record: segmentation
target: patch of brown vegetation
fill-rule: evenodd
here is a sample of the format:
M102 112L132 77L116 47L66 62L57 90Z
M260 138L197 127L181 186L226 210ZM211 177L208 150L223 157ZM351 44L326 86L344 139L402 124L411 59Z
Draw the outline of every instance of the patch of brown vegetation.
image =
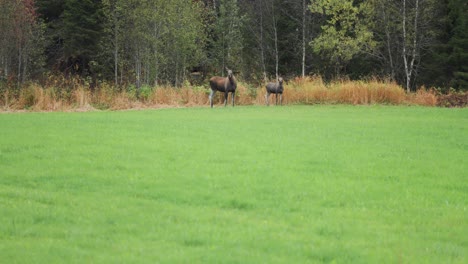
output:
M43 85L36 83L28 83L20 89L0 89L0 111L87 111L97 109L109 109L113 110L176 107L209 106L209 86L192 86L188 84L180 88L166 86L152 87L143 87L138 91L133 88L117 88L107 83L103 83L90 89L90 85L76 78L69 79L63 78L52 78ZM468 103L468 92L452 92L448 94L442 94L434 89L427 90L423 87L414 93L407 94L401 86L391 81L373 79L365 81L356 81L344 80L325 83L319 75L305 78L296 78L284 83L283 104L349 104L360 105L377 104L438 106L449 107L466 107ZM235 101L235 105L265 105L265 86L253 87L243 82L238 82ZM214 99L215 105L222 106L224 101L224 95L218 91Z
M453 91L447 94L442 94L438 95L438 100L437 105L443 107L467 107L468 105L468 91L462 92L455 92Z

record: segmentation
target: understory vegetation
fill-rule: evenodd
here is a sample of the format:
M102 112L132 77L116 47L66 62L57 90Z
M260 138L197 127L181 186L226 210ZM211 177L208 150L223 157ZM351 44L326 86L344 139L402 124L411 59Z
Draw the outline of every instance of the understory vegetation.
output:
M29 83L19 90L11 89L0 90L0 110L7 111L27 110L34 111L65 111L103 109L119 110L126 109L203 106L208 106L209 88L205 85L192 85L186 81L181 88L160 86L156 87L144 86L139 89L132 85L124 88L116 88L115 86L103 83L90 89L88 84L80 78L72 78L68 79L63 78L52 78L43 84ZM365 105L378 104L459 107L467 106L468 99L468 92L454 92L447 94L441 94L435 89L420 88L416 93L406 93L403 88L394 82L374 79L363 81L352 81L348 80L325 83L319 76L309 78L295 78L285 83L285 87L283 104L342 104ZM265 86L253 86L245 82L239 82L236 94L236 105L265 105ZM220 107L224 99L222 93L217 93L216 102Z
M370 1L354 0L174 0L96 0L92 1L70 0L57 1L45 0L0 0L0 83L7 83L19 90L30 87L29 82L40 83L50 75L79 76L95 87L106 83L118 87L127 87L130 83L139 89L148 86L186 87L185 82L196 76L205 81L214 76L226 76L226 67L236 72L236 77L249 83L259 83L280 78L291 79L295 77L320 76L328 82L345 78L350 80L389 79L403 87L408 92L415 92L421 87L436 87L445 93L451 90L468 91L468 12L465 0L374 0Z

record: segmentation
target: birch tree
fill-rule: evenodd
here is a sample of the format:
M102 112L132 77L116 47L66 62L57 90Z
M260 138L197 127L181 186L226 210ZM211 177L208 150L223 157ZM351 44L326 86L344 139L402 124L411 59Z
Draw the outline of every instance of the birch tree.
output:
M376 39L380 44L375 53L377 59L381 62L386 74L403 85L408 93L411 91L412 87L416 86L418 74L421 69L421 61L426 53L434 46L436 42L438 22L440 18L437 9L441 4L435 0L376 0L372 2L375 10L374 16L375 20L374 30Z
M104 49L104 53L112 52L114 84L116 87L120 85L122 81L123 75L122 77L123 71L121 68L123 65L121 61L121 53L123 53L124 41L124 32L126 29L125 21L126 23L128 21L126 15L125 10L128 10L126 5L127 1L119 0L103 0L104 13L106 17L106 22L105 30L109 37L104 39L109 43L103 43ZM119 82L119 69L120 69L121 77Z
M373 34L369 27L372 11L372 7L369 2L363 2L356 4L351 0L316 0L311 3L310 8L313 13L317 13L325 16L326 22L322 27L322 31L318 37L311 43L315 52L324 56L328 57L331 62L335 67L335 73L338 77L348 62L356 55L372 51L375 46L375 42L373 39Z
M0 77L16 80L17 86L24 82L28 78L29 74L42 65L43 58L42 53L44 44L42 23L38 19L34 0L0 0Z
M218 0L216 3L217 17L214 28L214 55L217 66L216 68L222 73L226 67L233 69L239 69L241 66L242 52L244 40L241 33L244 21L244 17L240 14L237 0Z
M409 33L407 28L409 23L407 23L408 19L407 14L407 0L403 0L402 17L402 30L403 34L402 53L403 57L406 80L406 89L409 93L411 89L411 81L415 67L415 61L418 55L418 39L419 31L418 27L419 7L419 0L415 0L414 13L414 18L412 34L410 38Z
M306 19L307 9L306 0L302 0L302 78L306 77L305 76L305 72L306 54Z

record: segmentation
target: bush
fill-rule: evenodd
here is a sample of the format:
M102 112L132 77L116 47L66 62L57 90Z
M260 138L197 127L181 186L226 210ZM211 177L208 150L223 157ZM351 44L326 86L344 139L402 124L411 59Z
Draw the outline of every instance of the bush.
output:
M180 88L165 86L154 87L144 84L138 91L134 85L130 85L123 89L119 89L111 84L104 82L100 83L92 89L87 82L77 78L68 78L57 76L50 76L43 85L36 83L25 84L21 89L9 88L4 85L0 85L0 107L5 110L16 110L25 109L37 111L91 110L95 108L100 109L112 109L151 108L173 106L208 106L210 90L207 86L193 86L187 82ZM452 89L448 94L442 94L440 90L432 89L427 90L423 87L416 92L407 94L402 87L394 82L374 79L359 81L344 80L325 83L319 75L305 78L296 78L284 82L283 104L353 104L357 105L380 104L400 104L451 107L468 107L468 92L457 92ZM255 87L239 80L236 92L236 105L265 105L265 84ZM224 101L223 93L217 92L213 102L217 105L222 106Z
M438 104L436 105L443 107L467 107L468 105L468 91L462 92L464 91L457 92L453 90L452 90L447 94L439 94L438 97Z

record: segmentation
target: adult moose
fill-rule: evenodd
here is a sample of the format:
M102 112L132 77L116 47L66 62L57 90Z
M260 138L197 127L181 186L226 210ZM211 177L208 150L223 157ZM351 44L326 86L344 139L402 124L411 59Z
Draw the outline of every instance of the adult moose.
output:
M266 91L267 93L265 94L266 104L268 107L269 103L269 97L271 93L275 94L276 104L277 106L278 102L278 93L280 96L280 105L282 105L282 101L283 85L283 78L281 77L279 77L277 82L275 83L268 83L266 86Z
M218 91L223 92L225 100L224 103L225 107L227 105L228 95L231 92L232 104L234 107L235 97L235 91L237 87L237 82L233 74L232 70L226 69L228 72L228 76L226 77L221 77L217 76L213 77L209 80L211 89L211 92L209 97L210 101L210 105L212 109L213 105L213 98L217 90Z

